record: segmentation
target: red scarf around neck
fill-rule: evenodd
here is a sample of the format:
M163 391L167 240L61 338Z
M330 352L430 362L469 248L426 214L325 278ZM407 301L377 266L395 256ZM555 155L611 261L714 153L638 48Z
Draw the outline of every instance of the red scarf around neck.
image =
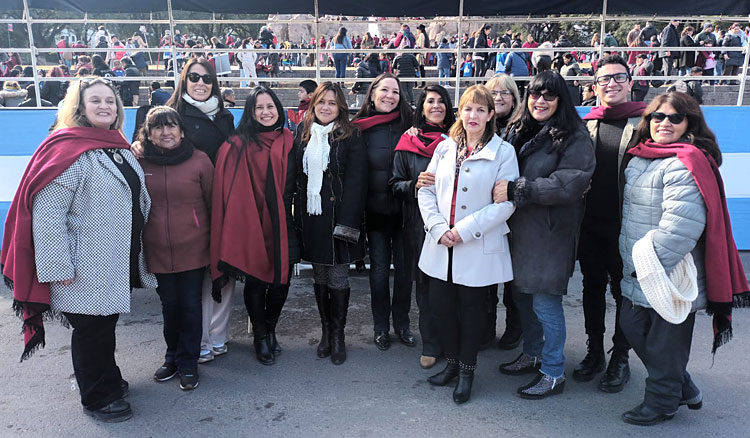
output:
M258 133L258 143L244 144L240 137L233 136L223 144L218 152L213 184L211 234L211 275L215 282L227 276L228 272L222 272L222 266L228 266L239 271L234 274L247 275L268 284L284 283L288 277L289 262L286 212L283 199L289 155L293 145L293 136L286 127L280 131ZM276 208L274 212L270 211L266 191L269 181L273 184ZM220 302L220 296L214 296Z
M380 114L372 116L360 118L353 120L353 124L360 128L361 131L365 131L373 127L381 124L388 123L400 117L400 114L398 110L396 110L386 114Z
M50 314L50 288L48 283L39 283L37 276L33 243L32 212L34 196L72 165L82 154L90 150L115 148L127 150L130 146L121 131L89 127L76 127L57 130L47 137L35 152L26 168L9 209L5 224L2 248L0 255L0 269L7 285L13 289L14 300L13 307L17 314L23 318L24 348L21 360L27 359L37 349L45 345L43 318L46 314Z
M445 139L443 133L435 131L429 132L424 132L420 129L417 136L410 135L406 133L403 134L396 146L395 151L402 151L411 152L428 158L432 157L437 146L441 142Z
M624 103L611 107L602 105L594 107L591 110L582 120L620 120L633 117L640 117L647 106L645 102L624 102Z
M707 212L705 234L705 259L706 284L708 303L708 312L713 314L714 339L712 352L732 338L732 307L750 307L749 287L744 272L741 260L734 241L724 190L723 182L717 165L713 158L692 144L678 143L663 145L648 140L630 149L627 153L641 158L656 159L676 156L690 171L703 197Z

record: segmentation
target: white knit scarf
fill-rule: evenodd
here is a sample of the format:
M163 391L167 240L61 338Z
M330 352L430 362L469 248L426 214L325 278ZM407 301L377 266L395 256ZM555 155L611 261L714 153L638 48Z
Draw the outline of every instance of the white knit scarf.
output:
M186 92L182 96L185 101L199 110L207 116L213 121L215 117L219 110L219 102L217 96L212 96L205 101L198 101L189 96Z
M307 213L313 215L322 215L321 198L320 192L322 186L323 172L328 166L329 161L330 145L328 138L328 134L333 130L334 122L323 126L313 122L310 132L310 138L303 156L303 171L308 176L307 193Z
M693 301L698 297L697 272L692 255L688 253L679 263L669 275L667 275L654 249L653 242L653 235L656 230L652 230L634 244L632 251L633 261L638 281L647 300L652 307L663 319L672 324L680 324L685 321L691 310Z

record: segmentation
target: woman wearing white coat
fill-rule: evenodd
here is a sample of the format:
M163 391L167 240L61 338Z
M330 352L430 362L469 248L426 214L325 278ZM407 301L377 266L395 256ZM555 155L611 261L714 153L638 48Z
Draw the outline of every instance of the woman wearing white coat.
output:
M430 297L439 338L447 360L446 369L428 379L432 385L444 386L458 376L459 380L453 393L453 400L458 404L468 401L471 391L477 354L486 316L486 298L490 286L512 280L513 276L507 234L509 230L506 222L515 209L511 202L493 204L491 192L495 181L518 178L519 173L515 152L512 146L495 135L494 104L492 96L484 86L472 86L464 94L459 102L458 119L449 131L450 137L438 145L426 172L435 174L435 185L419 188L418 200L427 233L418 266L430 279Z

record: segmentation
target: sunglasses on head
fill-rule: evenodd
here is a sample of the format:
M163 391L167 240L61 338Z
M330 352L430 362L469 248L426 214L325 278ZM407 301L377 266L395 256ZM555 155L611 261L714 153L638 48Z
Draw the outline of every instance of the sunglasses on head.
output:
M213 77L209 74L200 75L200 74L193 72L189 73L188 73L187 77L190 82L197 83L201 78L205 84L209 85L212 84Z
M529 90L528 93L529 97L534 100L538 100L540 96L543 96L544 100L550 102L548 101L553 101L559 96L556 94L548 91L546 92L537 91Z
M686 118L686 114L678 113L671 114L667 114L660 112L653 112L648 116L650 120L652 120L657 123L660 123L666 119L668 119L670 123L675 124L679 124L683 122Z

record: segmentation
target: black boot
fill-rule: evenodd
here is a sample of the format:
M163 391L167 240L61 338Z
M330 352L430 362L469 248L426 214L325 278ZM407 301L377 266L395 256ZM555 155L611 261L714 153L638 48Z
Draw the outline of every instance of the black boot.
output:
M573 378L578 381L589 381L593 379L596 374L604 370L606 362L603 347L603 337L592 337L590 336L587 342L588 346L588 351L585 357L574 369L573 374Z
M611 357L605 373L599 382L598 389L604 392L613 393L617 393L621 391L630 378L630 372L627 352L622 352L614 351Z
M344 331L346 323L350 294L350 288L344 289L330 289L331 297L331 326L332 330L331 343L331 361L336 365L340 365L346 361L346 357L345 336Z
M330 293L327 286L325 285L314 284L314 286L316 301L321 320L322 330L321 338L317 350L317 356L320 358L324 358L330 356L331 352L330 338L331 334L331 302Z
M269 347L275 356L281 355L282 351L276 336L276 327L283 307L287 298L289 289L289 285L277 285L269 288L266 300L266 328L268 333Z
M440 372L432 376L427 379L430 384L436 386L445 386L456 377L458 376L459 372L459 365L457 359L449 358L446 361L446 367Z
M261 363L265 365L272 365L275 361L274 356L269 346L268 335L262 336L255 334L253 343L255 350L257 360Z
M474 371L477 365L468 365L463 363L459 363L458 382L453 393L453 399L456 404L461 404L467 402L470 398L474 377Z

